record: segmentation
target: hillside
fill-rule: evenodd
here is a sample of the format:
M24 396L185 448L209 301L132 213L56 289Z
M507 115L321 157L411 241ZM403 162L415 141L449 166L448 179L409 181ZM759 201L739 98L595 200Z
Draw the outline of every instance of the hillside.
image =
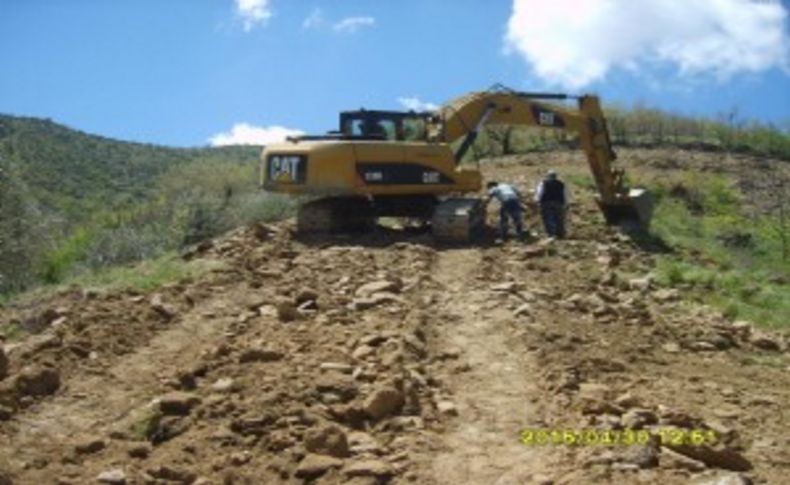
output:
M153 289L73 288L0 311L0 319L18 327L21 333L6 343L8 376L0 384L0 474L17 483L113 483L536 484L629 483L670 484L781 483L787 473L790 389L787 327L771 330L723 311L707 300L720 282L661 276L674 259L724 275L759 267L777 277L750 297L760 299L777 286L787 295L786 265L763 269L759 260L726 263L716 251L744 251L666 225L681 216L708 227L737 187L738 174L749 174L763 163L774 176L787 175L784 163L673 150L622 150L621 157L636 177L658 187L665 183L653 237L633 237L601 224L585 166L575 151L491 159L483 167L486 178L515 181L526 192L550 165L571 182L577 202L572 211L569 240L540 239L534 214L529 216L534 235L527 243L493 244L493 237L466 247L437 247L429 236L387 225L361 238L300 239L293 235L293 221L245 226L193 249L183 257L209 270ZM693 174L724 178L727 183L713 190ZM754 224L736 227L752 234L756 248L765 243Z
M0 246L0 295L45 282L54 283L75 272L146 259L228 229L237 223L237 206L258 195L255 174L260 147L235 147L182 149L119 141L79 132L47 120L0 115ZM234 207L233 215L228 215L229 207Z
M4 170L11 173L26 185L32 197L43 209L66 217L71 221L83 221L93 210L118 208L142 201L151 196L157 178L168 171L183 165L211 159L218 159L248 164L256 160L260 151L260 147L236 147L183 149L120 141L84 133L44 119L14 117L0 114L0 157Z

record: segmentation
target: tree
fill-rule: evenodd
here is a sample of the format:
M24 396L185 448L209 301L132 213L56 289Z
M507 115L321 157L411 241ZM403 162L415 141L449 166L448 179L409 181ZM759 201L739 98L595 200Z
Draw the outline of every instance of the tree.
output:
M490 151L493 153L500 153L503 155L510 155L515 153L513 146L513 136L515 127L511 125L495 125L487 127L487 133L489 141L492 146Z
M768 188L767 196L769 201L767 209L769 214L769 227L779 241L782 260L787 262L790 257L790 183L786 178L780 177L776 177L771 179L767 182Z
M41 212L30 197L27 187L16 175L11 165L0 158L0 293L7 293L23 289L32 281L37 258L42 248L43 234L41 230Z
M754 220L761 220L765 229L764 233L771 239L775 238L778 243L782 261L790 261L790 178L775 170L756 171L752 170L748 177L742 181L742 188L747 195L752 207L752 215Z

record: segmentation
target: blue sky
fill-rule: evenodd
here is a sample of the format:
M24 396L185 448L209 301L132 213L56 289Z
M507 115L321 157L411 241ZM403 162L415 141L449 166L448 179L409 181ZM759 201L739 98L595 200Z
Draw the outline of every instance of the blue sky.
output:
M780 123L790 121L790 45L787 1L727 0L689 0L668 8L662 0L487 0L315 0L0 0L0 113L46 117L84 131L120 139L181 146L262 139L294 129L317 134L335 127L337 111L360 107L401 109L408 100L439 104L467 91L483 89L498 82L520 89L600 93L605 101L628 105L637 102L682 113L716 115L736 107L742 117ZM623 8L606 11L612 3Z

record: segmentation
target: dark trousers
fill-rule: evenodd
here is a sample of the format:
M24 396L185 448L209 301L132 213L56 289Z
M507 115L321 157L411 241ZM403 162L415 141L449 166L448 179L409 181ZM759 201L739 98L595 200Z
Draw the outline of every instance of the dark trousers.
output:
M523 236L522 211L519 200L515 199L511 199L502 203L500 209L500 235L503 239L507 237L509 224L508 223L508 219L513 219L517 234L519 237Z
M565 208L563 204L559 202L543 202L541 205L541 214L545 230L548 236L561 238L565 237Z

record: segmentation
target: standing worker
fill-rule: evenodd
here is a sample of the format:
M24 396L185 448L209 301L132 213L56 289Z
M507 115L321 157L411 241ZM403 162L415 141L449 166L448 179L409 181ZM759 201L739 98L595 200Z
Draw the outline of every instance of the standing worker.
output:
M518 237L523 240L524 235L522 217L521 197L517 190L512 186L508 184L492 181L487 184L488 192L488 201L495 197L500 203L500 236L502 240L506 240L508 233L508 218L512 219L514 223Z
M549 170L544 179L537 185L535 196L535 200L539 203L541 215L546 233L550 237L565 238L565 217L566 209L569 203L569 194L565 183L560 180L554 170Z

